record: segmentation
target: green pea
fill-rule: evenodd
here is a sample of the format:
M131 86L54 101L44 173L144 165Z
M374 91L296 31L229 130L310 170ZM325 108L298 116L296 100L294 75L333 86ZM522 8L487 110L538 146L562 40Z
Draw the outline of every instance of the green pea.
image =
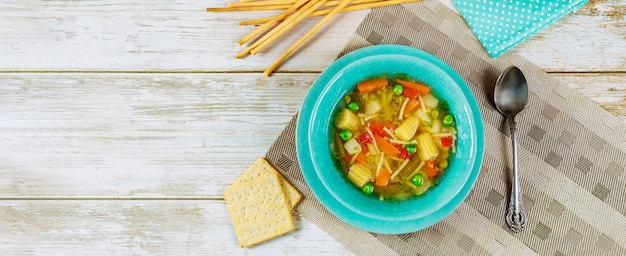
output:
M393 91L395 95L401 95L403 91L403 86L399 84L397 84L393 87Z
M351 102L347 105L348 109L354 112L358 111L360 108L359 104L356 102L353 101Z
M366 195L371 195L373 192L374 191L374 187L372 183L366 183L361 189L362 192Z
M420 186L422 185L424 180L422 174L418 174L420 173L416 174L412 177L412 183L416 186Z
M341 130L338 135L339 135L340 139L344 141L346 141L352 138L352 134L353 135L351 131L349 130Z
M414 154L417 150L417 148L415 144L407 144L405 147L405 148L409 154Z
M446 114L443 118L442 122L444 126L448 126L448 127L456 125L455 124L455 119L453 115L451 114Z

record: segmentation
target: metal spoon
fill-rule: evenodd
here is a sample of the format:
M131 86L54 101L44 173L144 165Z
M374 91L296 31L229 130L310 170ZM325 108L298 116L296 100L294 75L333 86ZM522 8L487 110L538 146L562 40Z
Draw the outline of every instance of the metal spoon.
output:
M506 217L506 221L511 230L515 232L520 232L523 228L526 222L526 218L521 199L521 191L519 185L517 148L516 123L515 119L516 115L524 109L528 102L528 85L524 75L519 68L512 66L503 71L496 82L494 93L494 100L497 110L508 118L510 131L512 140L513 166L513 170L514 174L512 187L511 196Z

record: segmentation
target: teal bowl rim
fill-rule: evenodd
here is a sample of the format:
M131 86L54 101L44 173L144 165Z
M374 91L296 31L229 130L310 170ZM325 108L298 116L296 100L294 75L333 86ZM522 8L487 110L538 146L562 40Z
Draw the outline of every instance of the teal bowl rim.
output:
M313 193L328 210L343 221L361 229L382 234L398 234L416 231L434 224L447 216L462 203L472 189L481 167L484 150L484 131L478 106L467 86L457 73L445 63L434 56L415 48L398 45L377 45L362 48L344 56L329 66L314 82L304 100L298 116L296 131L296 145L298 157L303 174ZM451 163L471 168L470 172L454 174L443 174L451 177L442 176L443 182L447 179L455 180L457 189L446 193L431 193L440 196L440 203L431 206L425 211L421 210L411 211L411 202L388 202L368 199L363 195L354 195L359 192L344 179L340 181L326 178L322 173L328 172L329 164L338 175L332 161L328 144L330 130L329 125L330 115L346 91L346 84L340 94L334 91L336 83L349 83L354 86L354 79L359 80L363 77L348 78L346 82L346 74L351 75L367 65L395 65L399 68L413 62L437 73L443 73L432 79L449 78L445 83L455 84L465 100L462 109L467 115L468 129L472 130L463 141L470 141L470 145L464 147L470 152L467 162ZM354 199L360 204L379 207L389 207L379 212L369 212L361 209L353 204ZM338 194L352 193L350 201Z
M331 113L338 109L338 104L343 98L345 93L354 90L354 85L366 78L373 73L377 74L385 73L389 74L398 73L412 74L419 77L420 81L432 86L435 93L439 92L442 98L455 103L450 106L457 119L458 137L457 144L458 154L453 154L450 160L450 165L441 177L445 182L430 189L427 195L408 199L404 202L391 204L387 201L381 201L371 196L364 196L352 186L344 186L347 180L337 176L344 176L337 172L335 167L326 161L314 161L314 167L321 182L332 195L345 206L358 214L381 220L390 220L394 221L419 218L430 214L443 206L460 191L470 174L467 170L471 169L471 162L465 161L455 161L455 159L472 159L475 155L475 151L472 147L474 140L472 136L473 127L467 124L471 123L471 112L466 106L470 105L458 87L449 85L456 82L444 72L430 62L413 56L402 54L380 54L362 58L350 63L337 72L318 97L312 109L313 116L309 128L309 138L316 138L309 141L309 150L321 158L331 154L328 143L321 138L327 137L332 140L330 129L326 130L318 127L329 126L333 119ZM422 206L426 205L429 207L416 207L416 205Z

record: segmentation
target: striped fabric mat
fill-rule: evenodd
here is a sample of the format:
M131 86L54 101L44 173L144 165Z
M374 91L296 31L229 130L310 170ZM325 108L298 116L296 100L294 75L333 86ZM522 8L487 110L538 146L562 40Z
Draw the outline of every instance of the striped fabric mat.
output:
M295 144L295 116L265 156L305 197L296 209L301 216L316 224L354 253L361 255L620 255L626 255L626 125L621 121L528 61L512 53L507 53L494 60L490 57L476 38L461 16L435 0L373 9L366 17L341 54L374 44L399 44L413 46L435 55L449 64L464 78L479 104L485 128L486 150L479 178L472 192L462 205L444 220L424 230L402 235L382 235L365 232L342 222L325 209L314 196L306 184L298 165ZM492 105L491 94L497 75L510 65L518 66L526 75L530 89L529 105L517 118L519 154L520 180L527 220L525 229L519 233L511 233L504 219L510 194L511 166L512 159L508 126L504 118Z

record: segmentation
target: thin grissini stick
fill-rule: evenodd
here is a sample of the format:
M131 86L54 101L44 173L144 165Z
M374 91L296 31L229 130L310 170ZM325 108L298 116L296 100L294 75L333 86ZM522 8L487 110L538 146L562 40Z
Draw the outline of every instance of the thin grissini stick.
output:
M257 2L268 1L272 1L270 0L241 0L239 2Z
M230 2L228 3L228 7L238 7L255 6L278 5L292 4L296 2L297 1L291 0L264 0L266 1L243 2ZM334 7L341 3L341 0L329 0L322 6L327 7ZM353 0L352 4L364 3L382 1L389 1L387 0Z
M307 7L308 6L303 7L304 11L296 16L293 21L286 20L283 22L281 22L281 26L283 23L287 23L287 25L276 33L260 44L254 48L249 51L254 55L255 55L272 43L279 37L293 27L302 20L309 16L313 12L326 2L328 0L312 0L309 2L314 2L313 6Z
M238 2L254 2L269 1L273 1L271 0L241 0Z
M275 18L277 16L272 16L274 17L270 17L255 19L242 21L238 24L242 26L247 25L256 25L265 23Z
M298 8L305 4L308 0L299 0L299 1L290 6L288 9L282 12L278 15L274 17L262 25L258 27L239 41L239 45L243 45L251 39L258 35L260 33L264 31L277 22L284 20L288 15Z
M237 3L244 3L259 2L265 2L276 1L274 0L241 0ZM297 1L295 0L291 0L292 3L294 3Z
M290 7L294 2L294 0L261 0L263 1L247 2L232 2L228 3L228 7L220 8L206 8L206 12L218 12L241 11L250 11L267 10L286 9Z
M385 1L390 1L388 0L352 0L349 5L351 5L365 3ZM342 0L330 0L323 6L326 7L334 7L342 3ZM343 8L345 9L347 6Z
M372 8L377 7L399 4L411 2L417 2L422 0L386 0L384 1L375 1L371 2L363 1L363 3L356 4L354 5L348 6L341 11L345 12L353 11ZM315 16L320 16L329 13L329 10L319 10L315 12L314 11Z
M298 3L291 0L287 1L263 0L264 1L246 2L232 2L228 4L228 7L220 8L206 8L206 12L218 12L241 11L248 11L269 10L273 10L286 9L290 8L293 4ZM333 7L339 4L340 1L336 0L331 0L333 1L329 1L322 6L326 7ZM364 3L382 1L389 1L387 0L355 0L357 1L352 3ZM262 22L256 23L255 24L263 23L269 20L271 18L268 18ZM330 12L330 10L327 11Z
M286 27L291 23L296 23L300 20L296 20L299 16L316 4L316 2L321 0L311 0L313 1L308 1L305 5L298 9L290 15L287 16L285 20L281 22L276 26L263 35L263 36L250 45L236 56L238 58L242 58L249 54L251 50L260 45L267 40L271 39L276 34L282 34L280 31L285 27Z
M420 0L384 0L370 3L356 4L345 7L342 11L343 12L355 11L360 10L372 8L396 4L400 4L410 2L415 2ZM270 20L275 17L270 17L266 18L243 21L238 24L242 25L254 25L261 24ZM319 16L328 14L331 10L318 10L314 12L309 16Z
M237 59L243 57L260 47L264 48L266 46L278 37L294 26L300 21L308 16L312 12L319 7L319 5L323 4L327 0L311 0L301 8L297 10L294 14L290 15L286 20L282 22L260 38L247 48L243 51L237 55Z
M270 1L266 1L246 2L230 2L228 3L228 7L241 7L260 6L281 5L289 4L293 4L295 2L292 0L272 0Z
M274 62L271 66L264 71L264 75L269 76L284 60L304 42L310 38L314 34L323 26L345 7L350 3L350 0L342 0L342 2L334 8L333 8L331 12L320 21L305 35L299 40L295 44L279 57L279 59Z
M214 8L206 8L206 12L225 12L244 11L256 11L271 10L275 10L286 9L293 5L289 4L285 4L283 5L279 5L259 6L237 7Z

